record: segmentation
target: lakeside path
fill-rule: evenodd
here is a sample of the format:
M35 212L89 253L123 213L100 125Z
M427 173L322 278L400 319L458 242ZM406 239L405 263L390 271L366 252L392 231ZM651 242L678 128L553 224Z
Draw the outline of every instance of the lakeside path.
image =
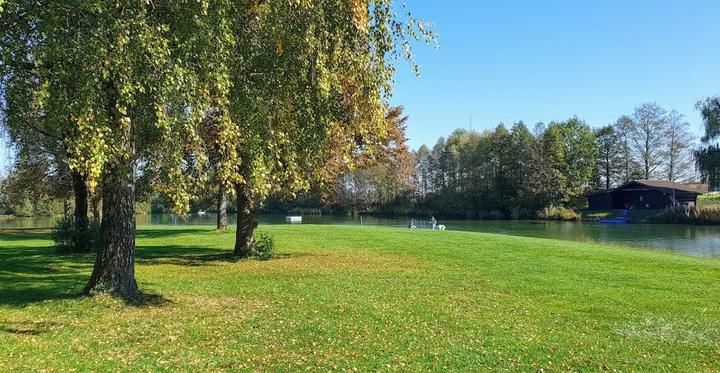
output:
M229 255L235 234L214 232L208 227L139 226L136 274L141 289L150 295L130 304L105 297L90 298L77 296L91 272L93 255L60 255L55 253L47 230L0 230L0 371L33 369L124 370L328 370L332 369L389 370L462 370L488 368L558 371L598 369L715 371L720 368L720 260L596 244L467 232L427 231L373 227L312 225L275 225L259 229L275 236L276 257L268 261L232 261Z

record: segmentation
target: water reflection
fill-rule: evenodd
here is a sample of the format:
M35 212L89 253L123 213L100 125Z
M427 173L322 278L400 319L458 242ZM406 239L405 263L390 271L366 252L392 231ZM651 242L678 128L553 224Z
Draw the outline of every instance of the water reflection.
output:
M602 242L680 252L692 255L720 257L720 227L710 226L665 225L645 224L610 224L534 221L493 221L461 220L441 220L439 224L445 224L448 230L460 230L568 240ZM411 218L397 218L324 216L303 216L303 224L312 224L372 225L407 228ZM216 218L215 214L195 215L184 217L168 214L137 216L137 225L214 225ZM13 218L0 220L0 227L51 227L56 224L57 218ZM263 215L258 218L259 224L286 224L284 215ZM429 229L430 225L429 218L414 218L419 229ZM235 215L229 215L229 224L234 225L236 221Z

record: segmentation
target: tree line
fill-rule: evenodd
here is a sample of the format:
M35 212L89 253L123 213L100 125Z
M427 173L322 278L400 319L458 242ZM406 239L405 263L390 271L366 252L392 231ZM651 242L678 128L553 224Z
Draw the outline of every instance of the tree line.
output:
M412 63L411 43L416 40L432 42L435 36L421 20L397 14L392 0L300 2L288 0L218 1L97 1L69 2L8 0L0 3L0 121L18 153L15 179L32 180L31 169L64 185L57 196L73 193L75 224L79 232L87 229L88 208L98 209L92 215L101 221L101 237L93 272L84 292L104 292L125 297L139 294L134 274L136 200L146 193L160 194L177 213L187 213L191 201L201 194L214 193L221 209L232 195L239 215L234 253L245 258L253 247L254 213L269 194L291 195L310 186L331 158L350 164L353 153L368 152L387 135L385 115L396 61L408 57Z
M414 176L410 182L405 179L395 181L381 177L383 173L373 168L349 173L343 180L352 180L351 185L345 182L336 194L337 207L356 207L361 210L389 213L415 214L481 218L531 218L546 207L555 206L575 209L584 207L586 192L612 188L635 179L662 179L683 183L694 182L708 173L696 173L696 140L682 114L674 110L667 110L654 103L646 103L639 106L630 114L620 116L614 123L594 129L577 117L546 124L538 123L531 129L521 121L508 127L502 124L493 129L480 132L462 129L456 130L446 138L441 138L431 147L423 145L413 153L413 160L397 168L411 168Z

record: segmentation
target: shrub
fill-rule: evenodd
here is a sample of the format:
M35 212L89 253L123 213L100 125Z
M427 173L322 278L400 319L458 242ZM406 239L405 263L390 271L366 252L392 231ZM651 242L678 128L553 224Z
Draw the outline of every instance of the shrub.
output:
M251 257L258 260L266 260L270 259L273 255L274 251L274 241L272 237L268 234L264 233L256 234L255 241L251 254Z
M710 206L700 206L692 210L696 210L695 219L695 224L720 224L720 206L716 205Z
M665 210L656 215L648 218L651 221L661 223L690 224L701 225L720 224L720 205L705 205L707 206L689 207L691 208L681 207L677 207Z
M83 233L77 230L75 224L74 219L70 218L64 218L59 221L53 234L53 237L57 250L64 253L85 252L94 251L99 245L101 235L100 226L97 222L90 222L87 231Z
M571 221L581 221L581 216L573 210L563 207L556 207L552 206L544 209L538 214L540 219L548 220Z

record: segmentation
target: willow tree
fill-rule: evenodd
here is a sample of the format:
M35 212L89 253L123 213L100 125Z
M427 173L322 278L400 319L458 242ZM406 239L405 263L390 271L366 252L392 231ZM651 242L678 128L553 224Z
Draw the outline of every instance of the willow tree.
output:
M206 110L206 116L203 122L200 132L204 142L205 149L208 159L208 167L206 171L208 183L202 186L198 194L207 194L214 195L215 199L217 215L216 226L218 230L225 231L228 227L228 214L227 210L228 202L228 190L220 177L220 172L223 165L226 152L221 148L224 132L227 128L224 121L225 117L219 109L215 107L211 107Z
M704 134L701 140L702 143L701 148L695 151L696 166L701 175L703 182L708 183L711 191L716 191L720 183L720 145L718 145L718 138L720 138L720 97L709 97L697 103L696 107L700 112L703 120Z
M252 206L276 187L289 193L307 187L311 174L337 145L349 151L357 140L372 132L384 133L383 100L389 93L393 70L390 58L399 53L398 44L408 49L407 35L425 35L421 22L411 19L406 24L396 21L390 1L337 0L318 2L289 0L211 1L88 1L69 3L11 0L1 6L3 78L17 70L10 62L18 61L31 70L37 88L33 97L40 112L52 111L65 130L69 169L82 174L91 190L102 185L102 242L86 292L100 291L121 296L135 296L138 292L134 274L135 231L134 204L137 171L154 174L153 184L171 200L179 212L185 212L196 186L206 180L207 156L200 125L209 108L217 114L218 180L235 193L239 208L237 254L246 256L252 244ZM26 28L28 36L11 32L18 24Z
M96 260L92 276L86 287L87 292L104 291L123 296L133 296L138 292L134 276L135 224L135 171L146 167L158 171L162 177L158 188L166 192L180 211L187 208L192 182L200 179L196 171L204 166L206 157L202 150L198 127L203 115L199 108L207 105L207 98L193 65L202 61L186 59L186 51L194 43L193 19L187 15L201 16L207 3L192 1L140 4L129 1L124 4L99 2L94 9L98 17L90 22L81 42L91 47L88 76L96 77L89 82L89 92L93 92L92 100L83 101L78 112L77 126L87 122L91 133L76 142L76 167L87 172L91 180L101 179L103 193L102 248Z
M413 37L430 39L434 36L419 20L408 18L399 22L390 0L331 0L322 2L279 0L275 1L257 1L242 5L232 2L213 2L208 8L206 21L200 27L202 36L225 41L221 43L204 43L213 63L205 70L213 106L220 133L214 137L221 156L215 171L220 183L235 194L238 211L235 252L239 256L247 256L252 248L254 227L253 211L270 192L291 194L308 187L316 172L339 150L348 156L360 143L376 136L387 136L384 99L390 94L394 60L406 52L410 57L410 41Z
M41 47L48 46L40 25L35 24L36 16L42 11L39 4L33 3L23 4L10 2L8 11L0 19L0 27L3 31L0 46L0 84L3 98L2 117L2 124L10 139L19 153L23 154L26 160L24 166L28 166L27 160L32 159L38 160L40 164L52 165L46 173L60 175L63 181L68 176L72 181L72 189L74 196L74 223L79 239L75 244L76 251L90 251L89 243L84 234L88 227L88 188L86 179L82 173L75 169L68 171L70 142L77 133L69 118L68 99L74 92L76 78L70 74L55 74L52 78L55 82L55 87L62 86L63 90L55 90L53 100L48 100L47 94L53 89L49 84L49 76L48 66L57 65L56 56Z
M186 12L201 15L203 4L194 1L157 3L86 1L69 4L49 1L6 1L0 21L3 25L2 76L8 78L22 69L30 69L35 87L33 99L38 111L54 119L64 137L70 170L82 174L91 190L102 184L103 196L102 241L91 278L86 287L87 292L101 291L122 296L133 296L138 292L134 274L135 226L134 207L136 170L143 165L153 165L154 169L167 170L168 190L179 190L194 173L187 171L178 175L177 168L189 157L202 164L203 155L189 156L198 149L199 138L196 129L200 114L187 108L203 106L199 102L205 96L195 86L194 70L180 53L192 32L192 25L187 23ZM22 99L12 100L7 106L27 105ZM28 31L21 34L12 31L18 26ZM185 201L184 194L175 193L176 200Z

